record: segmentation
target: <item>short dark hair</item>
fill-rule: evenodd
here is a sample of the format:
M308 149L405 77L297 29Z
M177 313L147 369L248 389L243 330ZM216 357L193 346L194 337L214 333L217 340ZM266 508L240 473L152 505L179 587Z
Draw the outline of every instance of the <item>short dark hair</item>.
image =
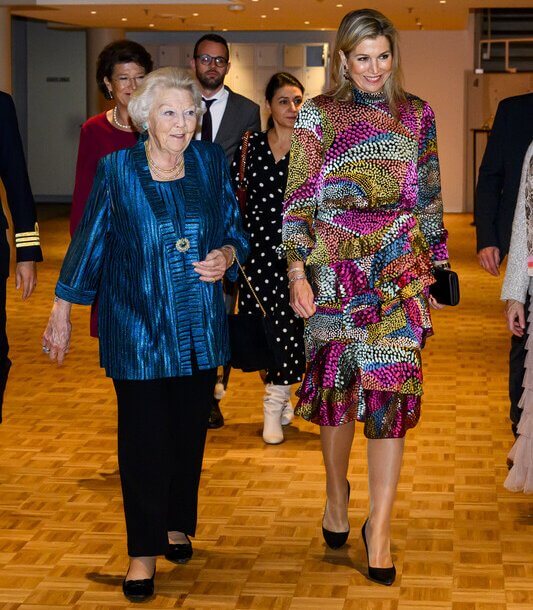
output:
M225 47L227 54L227 58L229 61L229 49L228 44L225 38L217 34L210 33L202 36L196 43L194 48L193 57L196 58L197 54L198 48L202 42L207 41L214 42L222 45Z
M115 65L120 64L133 62L143 67L147 73L151 72L153 68L153 64L152 57L143 46L133 41L127 40L118 40L108 44L100 53L97 62L96 78L98 86L106 99L110 99L109 92L104 81L104 77L111 78Z
M272 76L267 84L265 91L265 98L270 104L276 92L276 91L285 86L293 86L299 89L304 95L305 89L301 82L293 75L287 72L278 72ZM272 116L269 116L267 123L268 128L272 128L274 125Z

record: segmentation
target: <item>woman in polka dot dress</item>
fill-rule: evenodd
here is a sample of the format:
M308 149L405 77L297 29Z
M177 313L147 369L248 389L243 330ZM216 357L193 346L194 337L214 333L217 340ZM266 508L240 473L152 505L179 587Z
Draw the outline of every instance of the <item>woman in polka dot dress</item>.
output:
M290 398L291 384L301 381L305 366L302 320L296 317L289 304L289 287L286 275L286 263L279 258L275 250L281 242L282 203L287 177L291 136L298 111L302 103L304 88L296 78L287 73L277 73L270 79L265 92L267 106L271 113L267 131L263 133L255 133L250 136L246 157L245 180L247 187L247 196L244 226L250 237L250 253L245 266L245 272L258 297L274 322L277 340L283 347L286 355L283 365L278 369L266 371L262 376L265 383L263 440L269 444L278 444L284 440L282 425L288 424L293 418L293 410ZM239 312L257 313L259 308L242 276L239 287ZM232 174L237 187L242 145L236 152L232 167Z
M324 538L333 549L343 546L349 535L348 506L350 488L347 477L355 420L364 422L368 446L370 510L361 535L368 546L369 578L390 586L396 577L390 549L390 519L401 466L406 431L418 423L422 390L421 349L432 328L429 307L442 308L429 294L433 265L448 265L447 235L442 222L442 206L434 114L428 103L402 90L397 32L387 18L375 10L359 10L346 14L339 28L332 64L333 91L304 103L294 129L283 223L283 250L288 257L292 304L296 313L307 319L305 333L308 370L300 391L296 413L319 425L326 472L327 501L322 523Z

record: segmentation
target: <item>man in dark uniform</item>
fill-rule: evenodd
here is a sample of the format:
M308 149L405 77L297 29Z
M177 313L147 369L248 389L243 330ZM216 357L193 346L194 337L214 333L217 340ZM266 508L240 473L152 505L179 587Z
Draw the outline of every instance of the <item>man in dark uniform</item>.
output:
M11 215L15 233L16 257L17 262L15 276L16 289L21 289L23 301L32 294L37 282L36 262L42 260L35 206L30 186L14 103L10 95L0 91L0 178L4 185L7 197L7 202ZM6 287L9 271L10 251L6 233L8 223L5 215L0 207L0 282L0 423L2 419L2 411L3 397L11 363L8 357L9 347L6 332Z
M482 268L492 275L499 276L499 267L509 250L513 220L525 154L533 138L533 93L503 99L499 104L485 153L480 167L476 195L475 222L476 226L478 259ZM528 336L525 332L523 337L512 336L510 353L509 376L510 417L514 434L522 412L518 405L522 392L522 384L524 372L525 344Z

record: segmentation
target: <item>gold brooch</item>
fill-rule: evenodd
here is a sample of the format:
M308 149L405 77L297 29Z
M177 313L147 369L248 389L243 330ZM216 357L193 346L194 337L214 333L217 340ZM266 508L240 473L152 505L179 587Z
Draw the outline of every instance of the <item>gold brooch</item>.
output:
M180 238L176 243L176 249L180 252L184 252L188 251L190 247L190 243L188 239L186 238Z

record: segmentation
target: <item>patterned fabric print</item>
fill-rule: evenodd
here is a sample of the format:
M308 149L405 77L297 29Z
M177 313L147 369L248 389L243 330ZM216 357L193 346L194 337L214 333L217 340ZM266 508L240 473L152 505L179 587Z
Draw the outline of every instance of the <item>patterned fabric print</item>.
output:
M306 102L300 112L294 132L284 213L282 253L291 261L303 260L315 294L316 314L307 321L305 334L308 371L300 389L297 413L320 425L340 425L356 419L365 422L365 434L370 438L400 437L419 420L422 390L421 349L432 328L427 298L433 261L447 259L446 232L442 224L442 207L434 115L428 104L410 94L397 122L389 112L384 97L354 91L354 101L340 102L323 95Z

